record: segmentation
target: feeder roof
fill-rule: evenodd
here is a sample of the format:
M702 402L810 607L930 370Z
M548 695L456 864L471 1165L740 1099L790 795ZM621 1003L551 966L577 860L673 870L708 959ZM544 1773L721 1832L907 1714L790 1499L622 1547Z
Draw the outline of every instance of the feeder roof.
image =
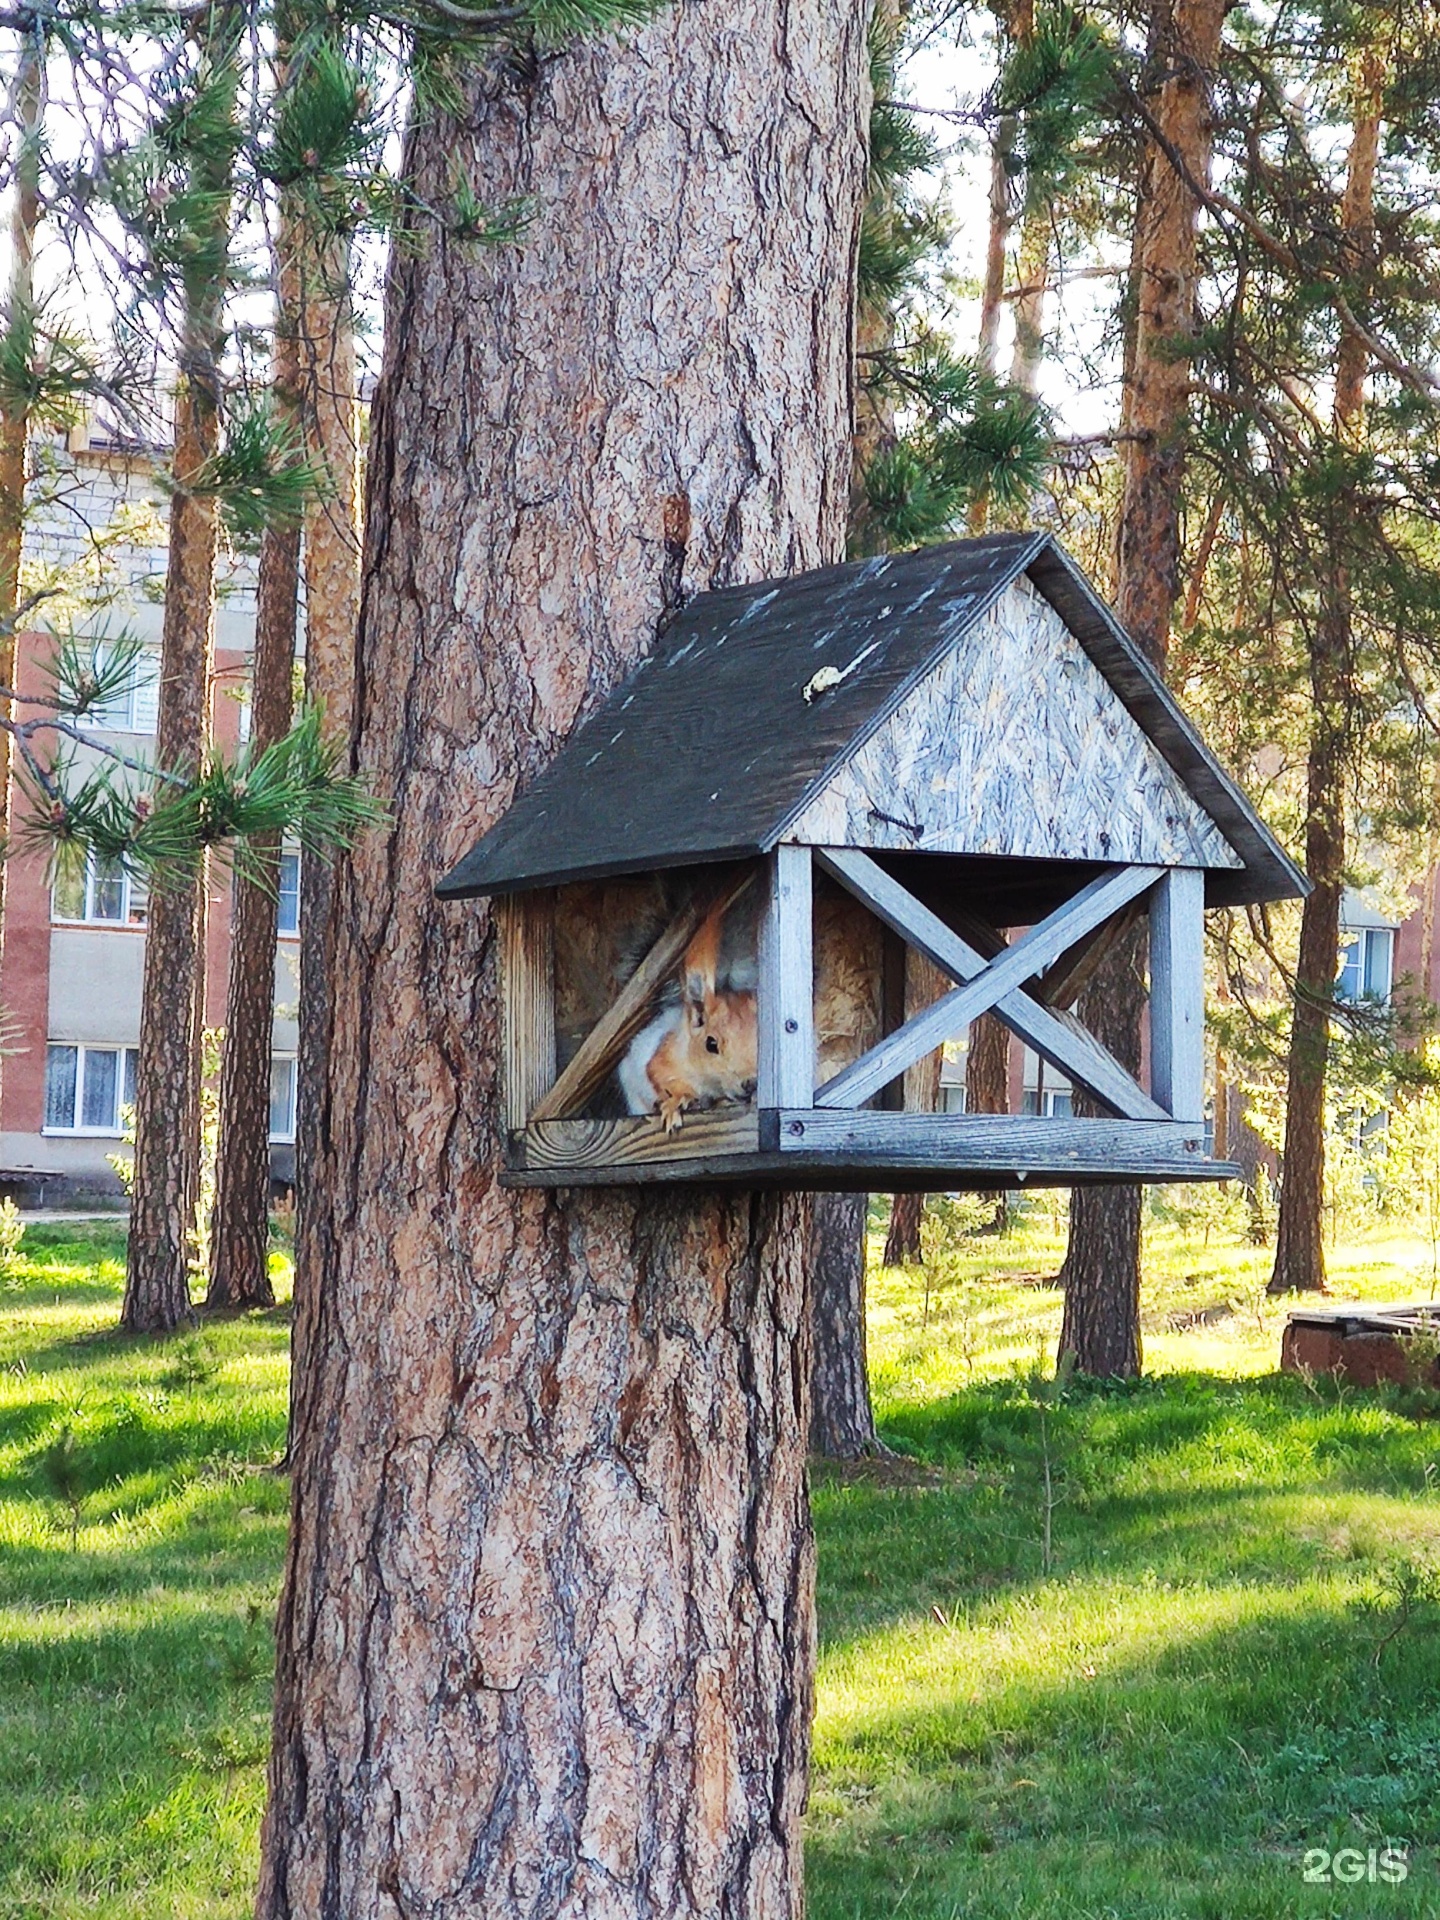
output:
M685 607L646 657L438 887L442 897L461 898L760 854L788 839L910 852L1148 860L1205 867L1210 905L1293 898L1308 886L1075 563L1047 533L1002 533L700 594ZM931 794L957 769L979 816L1031 806L1057 764L1077 770L1061 806L1045 798L1048 844L1033 846L978 831L962 843L907 817L905 783ZM1032 658L1011 690L1004 681L993 613L1017 586L1058 614L1074 663ZM1109 852L1109 831L1138 752L1156 774L1172 851ZM853 771L870 747L870 795L877 777L896 783L894 833L843 830L854 814ZM1089 708L1062 712L1063 674L1077 666L1091 683ZM907 728L930 726L930 759L904 754ZM868 815L882 824L888 815L870 798Z

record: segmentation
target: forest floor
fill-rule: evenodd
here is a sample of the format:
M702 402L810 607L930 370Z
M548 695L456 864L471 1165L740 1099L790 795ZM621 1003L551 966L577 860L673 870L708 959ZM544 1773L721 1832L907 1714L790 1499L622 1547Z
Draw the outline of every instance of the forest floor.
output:
M1225 1224L1177 1206L1148 1230L1145 1382L1125 1390L1052 1389L1061 1223L1038 1202L1009 1236L950 1243L919 1276L884 1272L871 1283L876 1403L893 1458L815 1475L822 1639L810 1851L811 1920L1200 1920L1440 1914L1440 1423L1421 1397L1314 1387L1274 1372L1284 1311L1263 1301L1266 1259ZM0 1916L171 1920L248 1914L263 1790L273 1619L287 1490L276 1473L286 1408L287 1311L216 1323L168 1344L115 1339L123 1242L114 1223L32 1225L0 1295ZM1430 1250L1414 1238L1368 1236L1333 1256L1335 1297L1423 1298L1432 1290Z

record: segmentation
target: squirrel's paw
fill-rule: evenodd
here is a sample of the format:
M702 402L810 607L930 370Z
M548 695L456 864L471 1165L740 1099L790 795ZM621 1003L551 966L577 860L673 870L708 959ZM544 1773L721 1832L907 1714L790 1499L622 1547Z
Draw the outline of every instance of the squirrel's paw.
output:
M687 1101L683 1095L666 1095L659 1101L658 1109L662 1122L663 1130L668 1134L672 1134L680 1128Z

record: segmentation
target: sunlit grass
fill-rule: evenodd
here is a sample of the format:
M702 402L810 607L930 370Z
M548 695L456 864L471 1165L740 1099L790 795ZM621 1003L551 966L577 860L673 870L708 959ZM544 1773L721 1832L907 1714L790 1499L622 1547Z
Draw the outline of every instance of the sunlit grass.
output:
M1440 1558L1440 1423L1403 1398L1312 1387L1274 1372L1284 1310L1260 1298L1269 1256L1230 1233L1151 1223L1145 1308L1148 1380L1124 1390L1047 1389L1058 1329L1062 1223L1041 1200L1011 1235L951 1246L931 1277L878 1273L872 1281L874 1372L882 1430L898 1456L854 1473L816 1469L821 1654L810 1831L811 1920L1288 1920L1289 1915L1440 1916L1440 1616L1422 1577ZM286 1310L220 1321L171 1342L117 1339L122 1245L113 1227L32 1229L0 1303L0 1915L51 1920L240 1920L252 1902L268 1728L272 1627L285 1520ZM1370 1298L1427 1294L1429 1254L1416 1242L1376 1239L1339 1250L1335 1290ZM1300 1868L1306 1847L1381 1847L1391 1839L1410 1846L1406 1884L1305 1885Z
M166 1342L124 1341L113 1334L123 1280L123 1241L113 1227L31 1227L15 1270L4 1281L0 1355L0 1913L17 1916L173 1916L179 1920L250 1912L268 1730L273 1609L287 1503L285 1481L268 1470L282 1450L288 1385L286 1311L207 1323L201 1331ZM288 1267L277 1261L276 1283L288 1293Z

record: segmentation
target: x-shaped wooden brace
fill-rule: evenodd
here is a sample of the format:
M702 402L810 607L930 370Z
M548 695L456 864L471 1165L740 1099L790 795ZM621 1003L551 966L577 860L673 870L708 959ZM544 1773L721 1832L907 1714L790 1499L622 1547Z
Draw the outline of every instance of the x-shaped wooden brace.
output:
M816 1107L855 1108L911 1065L990 1010L1027 1044L1121 1119L1162 1120L1171 1117L1071 1015L1045 1007L1022 987L1114 914L1164 878L1165 869L1143 866L1115 868L1098 878L1015 942L988 960L868 856L850 849L815 850L815 859L872 912L961 985L906 1022L815 1093Z

